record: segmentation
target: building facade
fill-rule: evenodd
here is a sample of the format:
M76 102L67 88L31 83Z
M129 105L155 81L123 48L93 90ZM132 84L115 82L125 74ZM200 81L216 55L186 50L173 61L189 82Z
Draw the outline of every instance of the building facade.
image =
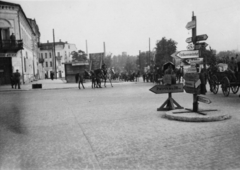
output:
M35 20L31 25L29 20L26 16L21 6L18 4L0 1L0 57L0 84L10 84L10 78L11 74L17 70L19 70L21 77L21 83L28 83L34 80L37 73L37 44L40 40L40 33ZM36 28L35 33L32 25L36 24Z
M72 62L72 57L71 52L76 51L77 51L76 45L75 44L71 44L67 42L62 42L60 39L59 42L55 42L55 56L54 53L54 43L51 42L43 43L40 44L40 52L41 58L44 58L43 66L44 64L46 78L49 78L50 76L51 71L53 71L56 75L58 79L59 78L65 77L65 72L64 63L68 63ZM55 69L55 63L56 64L56 71Z

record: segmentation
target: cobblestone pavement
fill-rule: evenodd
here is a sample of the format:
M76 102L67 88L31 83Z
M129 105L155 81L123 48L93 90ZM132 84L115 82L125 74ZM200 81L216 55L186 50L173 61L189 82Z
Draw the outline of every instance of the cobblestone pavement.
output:
M88 88L84 90L72 89L11 92L0 93L0 169L51 169L130 169L185 169L189 170L196 169L240 169L240 126L239 117L240 110L239 106L240 98L236 95L231 95L227 98L220 94L215 95L208 93L207 97L211 99L213 103L209 105L199 103L199 107L204 109L215 108L230 114L233 118L225 121L200 123L172 121L161 117L164 112L155 111L167 99L167 94L156 95L148 90L154 85L150 83L125 83L115 84L113 88L92 89ZM174 93L173 98L184 107L192 108L192 95L184 93Z

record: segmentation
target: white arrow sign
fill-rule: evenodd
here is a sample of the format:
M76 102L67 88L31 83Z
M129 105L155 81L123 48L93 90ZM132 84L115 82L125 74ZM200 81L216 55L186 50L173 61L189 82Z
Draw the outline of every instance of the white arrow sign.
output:
M199 51L197 50L184 50L186 51L181 51L176 54L177 56L178 57L182 59L191 58L199 58Z

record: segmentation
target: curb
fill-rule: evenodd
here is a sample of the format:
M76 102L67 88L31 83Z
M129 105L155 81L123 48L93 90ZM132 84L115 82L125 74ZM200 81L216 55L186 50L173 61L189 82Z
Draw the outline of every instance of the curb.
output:
M189 122L206 122L221 121L226 120L231 118L232 117L228 114L225 114L218 111L213 113L214 112L207 112L207 115L202 115L195 112L181 113L174 114L174 112L176 112L187 111L184 109L175 109L177 110L172 110L167 112L162 116L165 118L169 118L167 119L173 120Z

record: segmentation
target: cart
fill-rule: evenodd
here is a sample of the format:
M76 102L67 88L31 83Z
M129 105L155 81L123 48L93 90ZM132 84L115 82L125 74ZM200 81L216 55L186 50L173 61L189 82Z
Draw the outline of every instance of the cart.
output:
M230 88L234 95L235 94L239 91L240 81L240 75L238 71L236 74L235 74L228 70L228 65L223 63L219 63L211 73L209 73L209 83L211 87L212 92L215 94L217 94L219 89L220 84L223 92L224 96L229 96L230 90Z

